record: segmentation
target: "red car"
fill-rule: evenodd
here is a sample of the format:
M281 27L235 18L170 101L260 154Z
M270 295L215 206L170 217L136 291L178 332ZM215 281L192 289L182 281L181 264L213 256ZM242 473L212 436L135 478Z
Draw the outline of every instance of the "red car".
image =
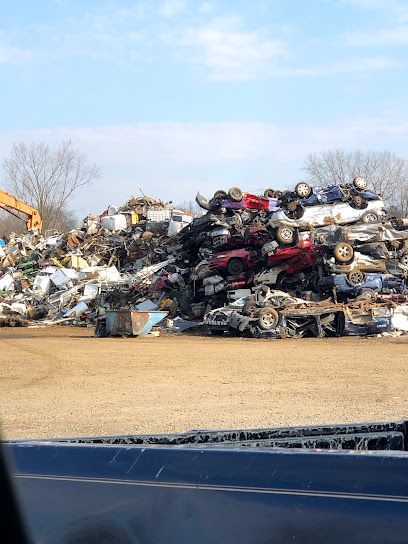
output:
M204 209L209 210L213 208L217 208L221 205L226 208L235 209L247 209L262 210L268 213L280 210L279 198L282 192L269 189L266 190L263 196L259 196L248 193L245 193L237 187L231 187L228 192L220 190L215 193L212 199L208 200L198 192L196 198L198 205Z
M249 193L244 193L241 200L238 201L230 199L225 199L221 202L225 208L236 209L247 209L262 210L268 213L280 210L280 207L276 198L269 198L253 195Z
M226 270L229 276L236 276L254 268L257 262L255 262L258 252L249 249L243 248L241 249L237 249L231 250L214 255L209 262L209 268L222 271L222 270Z
M267 263L271 266L281 264L285 266L286 271L290 274L313 265L319 255L319 246L315 245L309 238L300 242L297 246L282 248L277 248L272 255L267 255Z
M238 235L236 234L228 236L227 241L227 245L234 247L240 246L261 247L266 243L272 240L273 238L272 234L264 227L249 227L243 235Z

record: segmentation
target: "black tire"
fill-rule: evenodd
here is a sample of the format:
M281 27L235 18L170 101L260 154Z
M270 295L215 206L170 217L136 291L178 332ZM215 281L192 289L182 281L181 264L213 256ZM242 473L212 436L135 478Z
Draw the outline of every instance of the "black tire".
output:
M335 258L338 262L343 263L348 263L352 261L354 256L354 252L353 247L349 244L345 242L341 242L335 245L333 252Z
M399 258L399 262L402 266L407 267L408 267L408 253L406 253Z
M243 193L240 188L236 187L231 187L228 192L228 196L234 201L241 201L243 197Z
M231 258L228 262L227 267L227 271L229 275L233 276L242 274L245 270L246 268L245 264L243 260L239 258Z
M402 231L407 229L406 220L403 219L405 218L399 217L394 216L389 218L389 222L394 229L397 230Z
M312 193L312 187L306 182L300 182L296 184L295 188L295 192L299 198L303 198L301 199L308 198Z
M355 286L359 285L363 282L364 278L364 275L360 270L356 269L357 270L352 270L347 276L348 281L351 286Z
M397 240L393 239L395 240L386 241L386 245L388 250L393 252L401 250L404 246L405 245L403 240Z
M367 201L359 195L353 195L352 200L351 198L350 206L356 209L363 209L367 207Z
M272 330L276 328L279 322L279 315L277 311L273 308L263 308L259 310L257 318L258 318L257 324L261 330Z
M289 218L294 219L300 219L304 214L304 207L299 203L295 205L293 203L289 203L287 211L285 212Z
M265 190L263 196L266 198L276 198L276 191L273 189L269 188Z
M377 213L373 211L367 211L362 215L361 220L364 223L375 223L379 222L379 217Z
M252 317L254 313L254 312L257 308L257 305L255 301L251 296L245 303L242 309L242 314L246 316Z
M227 191L219 190L215 192L213 198L215 199L224 198L228 196L226 192Z
M276 229L275 237L276 235L276 240L280 243L287 245L293 243L295 239L295 229L292 227L285 226L281 226Z
M356 176L353 180L353 183L354 187L360 191L362 191L366 189L368 185L368 183L364 178L360 176Z

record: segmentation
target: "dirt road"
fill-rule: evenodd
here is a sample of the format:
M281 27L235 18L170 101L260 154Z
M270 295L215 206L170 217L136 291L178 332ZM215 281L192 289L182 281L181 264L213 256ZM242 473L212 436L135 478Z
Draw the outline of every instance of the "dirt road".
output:
M0 329L1 350L0 355L0 416L4 436L8 438L158 432L211 428L257 427L326 422L343 422L408 418L408 338L385 338L371 339L349 338L318 340L313 339L268 341L181 336L129 339L93 339L91 330L63 327L41 329Z

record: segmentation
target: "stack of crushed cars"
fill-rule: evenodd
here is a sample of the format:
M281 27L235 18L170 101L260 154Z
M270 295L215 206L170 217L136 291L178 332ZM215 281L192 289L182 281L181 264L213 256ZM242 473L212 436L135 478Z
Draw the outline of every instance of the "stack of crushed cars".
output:
M100 215L89 214L79 229L47 236L32 234L12 237L0 251L0 324L20 319L25 322L60 323L76 321L93 325L104 317L105 309L166 310L173 323L203 323L211 334L230 334L254 337L286 337L359 335L408 332L408 219L389 216L381 197L368 189L366 180L357 177L348 184L319 188L300 181L293 191L266 190L262 196L246 193L235 187L226 192L218 190L210 200L197 193L196 201L203 210L203 215L193 218L152 197L132 198L121 208L111 207Z
M207 220L211 226L206 232L200 250L202 256L208 245L208 255L195 269L196 276L202 281L206 293L222 293L225 288L230 289L229 297L237 300L208 312L203 320L212 334L234 334L256 337L285 337L361 335L408 331L408 292L407 285L408 263L408 219L392 217L386 212L382 198L368 189L366 180L357 176L351 183L324 188L312 187L306 182L297 183L294 191L279 192L268 188L262 197L243 193L237 187L226 192L218 191L210 201L198 193L197 202L208 211L201 221Z

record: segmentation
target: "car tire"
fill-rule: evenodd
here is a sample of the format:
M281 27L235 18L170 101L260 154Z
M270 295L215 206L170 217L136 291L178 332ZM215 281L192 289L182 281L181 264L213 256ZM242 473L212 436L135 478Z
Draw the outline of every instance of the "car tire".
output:
M295 188L295 192L299 198L300 198L304 199L309 197L312 193L312 187L306 182L300 182L296 184Z
M364 223L375 223L379 222L379 217L377 213L373 211L366 211L361 217L361 221Z
M375 301L377 297L377 293L374 290L370 289L365 289L356 297L355 301Z
M227 267L227 271L229 275L234 276L239 275L244 272L246 268L243 260L239 258L231 258L228 262Z
M242 314L246 316L251 317L253 316L254 312L257 308L257 305L255 301L251 296L245 303L242 309Z
M356 176L353 180L353 184L355 188L361 191L365 190L367 188L368 184L367 180L364 178L360 176Z
M277 311L273 308L263 308L259 310L257 317L257 324L261 330L274 330L277 326L279 322L279 315Z
M269 188L265 190L263 194L264 198L276 198L276 191L273 189Z
M275 236L277 241L282 244L288 245L293 243L295 238L295 230L293 227L287 226L281 226L277 228Z
M209 329L209 331L210 335L215 336L222 336L224 335L224 331L219 329Z
M335 258L338 262L343 263L348 263L353 260L354 252L353 247L349 244L345 242L341 242L335 245L333 252Z
M228 196L226 192L227 191L219 190L215 192L213 198L215 199L224 198Z
M400 231L407 230L407 225L405 219L401 217L394 216L389 218L389 222L394 229Z
M350 203L351 207L355 208L356 209L363 209L367 207L367 201L359 195L353 195Z
M290 202L287 206L287 210L285 213L287 214L290 219L300 219L304 214L304 207L299 203L295 204L294 202Z
M407 267L408 267L408 253L406 253L399 258L399 262L402 266Z
M229 189L228 194L232 201L241 201L243 197L243 193L241 189L237 187L233 187Z
M362 283L364 279L364 275L360 270L356 269L357 270L353 270L347 275L347 279L350 285L354 287L361 284Z

